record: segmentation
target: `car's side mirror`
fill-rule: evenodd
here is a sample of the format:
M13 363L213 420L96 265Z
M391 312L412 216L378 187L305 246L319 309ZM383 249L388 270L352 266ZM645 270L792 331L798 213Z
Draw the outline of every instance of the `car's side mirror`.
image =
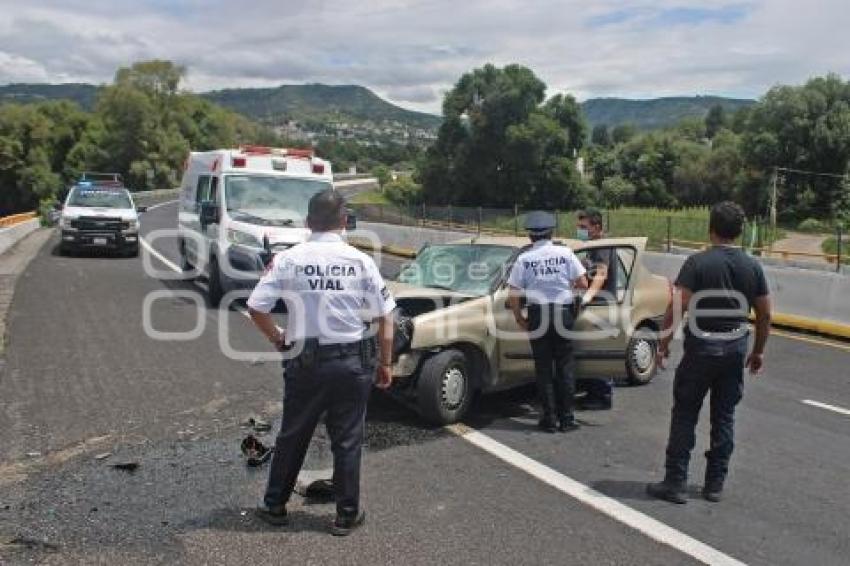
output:
M137 206L136 209L137 213L143 213L147 211L149 207L145 206Z
M200 214L200 222L202 226L216 224L220 221L220 212L217 203L210 201L204 201L201 203Z
M348 213L346 217L346 230L351 231L355 230L357 226L357 219L356 215L352 213Z

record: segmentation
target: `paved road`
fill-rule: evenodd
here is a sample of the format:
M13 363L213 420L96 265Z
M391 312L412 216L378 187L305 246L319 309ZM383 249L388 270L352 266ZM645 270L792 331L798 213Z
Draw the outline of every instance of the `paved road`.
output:
M268 350L241 314L199 309L187 298L166 297L153 303L151 320L158 330L190 330L200 318L206 326L197 339L183 342L153 341L143 333L142 302L151 292L165 290L198 291L199 285L145 276L141 259L57 256L53 238L21 276L10 312L6 366L0 376L0 562L87 563L237 563L325 563L431 563L688 564L693 558L661 544L445 430L424 426L404 408L377 394L370 405L364 475L364 493L370 521L362 533L341 542L325 535L333 507L294 501L295 526L283 531L266 528L246 513L262 492L265 470L246 470L239 458L240 422L252 414L272 419L280 413L281 379L275 362L231 361L219 348L220 322L238 349ZM525 389L479 400L467 425L547 468L558 478L566 476L741 561L756 564L845 564L850 553L847 511L850 506L850 417L801 402L805 399L850 408L850 346L806 342L797 337L775 337L769 348L769 374L749 382L738 423L738 447L726 502L714 506L696 498L684 507L646 500L643 483L660 477L672 377L665 372L647 387L618 389L615 411L579 415L587 426L571 435L542 435L534 432L533 392ZM143 215L143 232L174 226L176 209L170 204ZM177 259L173 238L153 242L165 258ZM137 460L141 467L132 474L110 468L111 463ZM694 479L701 478L705 433L695 453ZM386 262L384 272L396 271L398 262Z

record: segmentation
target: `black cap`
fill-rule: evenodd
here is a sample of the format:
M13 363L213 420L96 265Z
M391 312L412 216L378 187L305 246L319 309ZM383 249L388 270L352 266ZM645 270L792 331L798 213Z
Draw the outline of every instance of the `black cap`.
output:
M533 211L527 214L525 222L525 229L532 235L544 235L554 230L556 223L554 215L548 212L542 211Z

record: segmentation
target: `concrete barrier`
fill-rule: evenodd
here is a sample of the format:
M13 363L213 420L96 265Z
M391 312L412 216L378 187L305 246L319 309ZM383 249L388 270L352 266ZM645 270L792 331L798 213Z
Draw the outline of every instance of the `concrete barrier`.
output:
M16 224L10 227L0 229L0 255L13 246L24 237L34 231L39 227L40 223L38 218L34 218Z

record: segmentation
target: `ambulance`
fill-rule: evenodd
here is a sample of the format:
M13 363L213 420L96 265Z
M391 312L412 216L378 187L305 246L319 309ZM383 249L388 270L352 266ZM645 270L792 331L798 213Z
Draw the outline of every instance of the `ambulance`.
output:
M178 218L178 243L183 269L196 275L205 275L208 281L208 297L211 305L218 306L223 295L232 290L253 288L262 273L275 254L305 240L309 234L306 222L308 203L313 194L334 187L330 162L317 157L311 149L293 149L258 146L242 146L238 148L191 153L186 161L180 191L180 204Z

